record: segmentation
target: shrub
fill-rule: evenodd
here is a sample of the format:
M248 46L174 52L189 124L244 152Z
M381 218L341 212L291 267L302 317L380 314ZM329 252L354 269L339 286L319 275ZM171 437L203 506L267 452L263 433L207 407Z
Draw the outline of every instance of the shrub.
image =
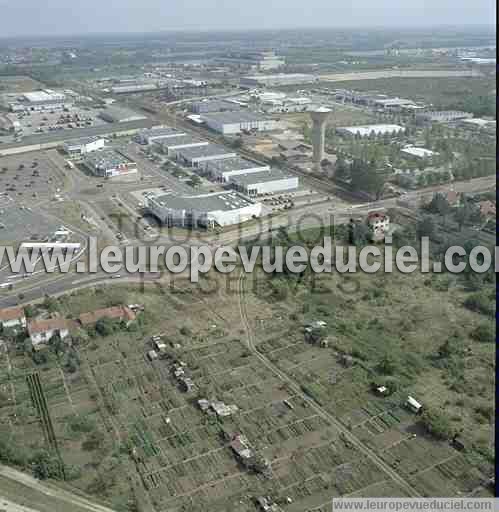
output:
M449 416L443 411L435 409L425 409L421 417L421 422L429 434L438 439L445 440L452 438L454 433Z
M495 312L494 302L483 292L477 292L470 295L466 298L464 302L464 306L468 309L488 316L493 316Z
M480 324L472 331L471 336L474 340L485 343L491 343L495 342L495 327L493 323L489 322L484 322Z

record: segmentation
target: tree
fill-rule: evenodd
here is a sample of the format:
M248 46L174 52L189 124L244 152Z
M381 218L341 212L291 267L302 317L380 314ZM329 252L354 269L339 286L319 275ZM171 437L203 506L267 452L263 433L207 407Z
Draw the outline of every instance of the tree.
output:
M378 363L376 368L378 372L384 375L394 375L397 370L397 365L394 357L389 354L385 354Z
M416 233L418 238L427 237L432 238L435 234L435 227L433 219L429 216L426 216L417 222L416 229Z
M110 335L115 331L116 327L117 327L116 322L109 318L100 318L96 323L95 328L97 333L102 336L106 336Z
M36 314L36 309L35 307L31 305L28 305L24 307L24 312L26 317L29 318L33 318Z
M359 247L365 246L372 238L372 232L366 224L362 223L354 223L351 227L350 243Z
M56 312L58 308L58 303L56 299L47 295L46 295L43 303L43 307L49 312Z
M464 302L464 306L469 310L478 312L485 315L492 316L495 314L495 304L492 298L487 295L484 291L480 291L469 295Z
M438 214L444 216L450 211L450 205L445 195L441 193L435 193L431 201L426 208L429 212Z
M196 175L192 175L189 181L190 186L194 188L200 185L201 181L201 179L200 177Z
M435 409L425 409L421 417L421 422L427 431L429 433L436 438L443 440L451 439L454 434L454 430L451 425L449 416L443 411Z
M485 343L491 343L495 342L495 325L491 322L482 322L471 332L471 337L477 341Z
M350 171L349 167L346 163L344 158L341 156L339 156L336 163L335 172L335 178L339 180L343 180L347 179L350 175Z
M41 450L32 457L31 462L32 470L35 477L41 480L50 479L48 478L61 479L63 476L63 469L59 460L54 456L45 450Z

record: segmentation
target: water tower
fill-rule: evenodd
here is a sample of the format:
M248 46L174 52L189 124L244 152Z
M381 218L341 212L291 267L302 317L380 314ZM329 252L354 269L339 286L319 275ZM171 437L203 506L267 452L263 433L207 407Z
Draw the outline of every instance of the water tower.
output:
M324 158L325 136L325 127L332 110L325 107L320 107L310 112L313 124L312 132L313 154L314 171L321 171L321 163Z

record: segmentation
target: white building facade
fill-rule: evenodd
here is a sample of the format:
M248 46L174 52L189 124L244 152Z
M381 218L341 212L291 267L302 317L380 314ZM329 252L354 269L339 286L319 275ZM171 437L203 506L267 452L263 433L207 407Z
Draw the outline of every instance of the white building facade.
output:
M145 197L146 210L153 215L165 225L185 227L201 227L210 229L220 226L225 226L237 224L259 217L263 214L263 207L261 203L255 203L241 196L235 192L217 192L215 193L182 197L171 195L150 195Z
M98 137L90 137L92 138L78 139L68 141L63 144L63 149L67 154L77 156L84 155L88 153L102 149L105 147L105 139Z

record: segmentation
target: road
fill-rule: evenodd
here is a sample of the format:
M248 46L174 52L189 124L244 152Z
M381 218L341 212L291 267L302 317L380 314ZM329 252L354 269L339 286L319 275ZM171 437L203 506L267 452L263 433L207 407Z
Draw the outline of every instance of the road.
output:
M246 308L244 286L246 274L242 271L238 283L239 308L240 310L241 320L245 330L248 349L258 358L261 363L282 381L287 383L290 388L305 401L319 414L333 425L345 438L378 467L388 474L393 481L397 483L407 492L409 497L420 497L420 495L414 487L406 481L372 450L368 447L342 424L331 414L316 402L303 392L301 388L294 380L284 373L262 354L256 348L254 344L254 337L251 326L249 322Z
M333 223L337 225L347 223L352 215L362 215L378 208L392 208L397 206L397 198L391 198L368 203L335 207L334 200L318 204L305 205L267 218L217 234L200 237L192 236L191 240L177 240L169 234L160 234L153 244L168 247L181 245L188 250L193 245L209 245L213 251L224 245L236 245L242 241L268 235L269 231L280 227L291 229L298 227L302 229L329 225ZM90 286L113 282L108 274L101 272L96 274L57 274L47 277L43 273L35 276L27 282L24 280L16 285L15 289L0 299L0 307L7 307L40 299L45 295L58 295L84 285ZM495 188L495 176L491 176L453 184L452 188L459 192L477 193ZM435 192L449 190L449 185L433 187L408 193L404 198L407 202L431 198ZM123 277L135 281L142 279L146 281L159 279L153 274L129 274L122 272ZM129 241L129 246L145 245L140 240ZM22 300L17 299L20 293L24 294Z
M1 498L4 493L0 488L0 507L3 499L9 501L11 509L7 512L56 512L116 512L108 507L97 504L79 495L70 492L63 489L54 487L49 484L45 484L31 476L4 465L0 465L0 476L15 483L14 492L19 492L19 501L27 502L29 497L30 508L19 505L15 509L15 505L16 498L9 494L8 498ZM41 504L36 506L37 496ZM34 505L38 509L32 509ZM25 494L27 499L23 499Z

